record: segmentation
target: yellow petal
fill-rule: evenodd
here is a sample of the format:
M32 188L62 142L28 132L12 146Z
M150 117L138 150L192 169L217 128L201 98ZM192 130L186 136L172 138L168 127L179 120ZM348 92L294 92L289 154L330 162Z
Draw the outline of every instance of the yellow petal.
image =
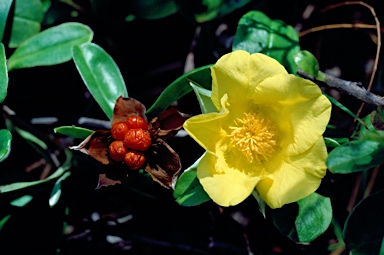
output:
M251 96L254 103L262 106L262 108L276 124L279 129L279 145L288 156L298 155L309 149L322 135L330 118L331 110L331 103L321 92L318 86L310 81L296 77L292 75L276 75L260 83Z
M197 169L197 176L204 189L214 202L221 206L229 206L236 205L242 202L250 195L261 178L257 173L262 171L262 169L254 169L254 171L243 171L239 169L228 166L224 158L223 152L218 153L218 157L207 152L200 162ZM253 168L262 167L262 165L255 166L254 164Z
M282 157L278 157L265 163L266 171L271 171L273 178L262 180L259 182L256 188L263 200L272 208L279 208L286 204L294 202L307 196L313 192L316 191L320 184L322 179L326 173L326 168L325 161L327 156L327 152L323 138L321 137L309 150L297 156L284 158Z
M263 54L257 53L251 55L247 52L242 50L237 50L222 56L211 69L212 79L212 100L219 111L221 107L220 101L224 94L228 94L230 104L235 103L244 103L244 100L255 87L266 78L279 74L288 74L284 68L279 62L272 58Z

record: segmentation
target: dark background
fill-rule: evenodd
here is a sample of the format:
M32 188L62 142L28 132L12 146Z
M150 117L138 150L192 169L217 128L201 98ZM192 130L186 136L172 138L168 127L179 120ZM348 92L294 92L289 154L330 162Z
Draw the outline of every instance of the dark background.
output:
M172 193L145 178L138 177L131 184L112 186L95 190L100 166L83 155L76 154L71 177L64 182L62 198L54 208L50 208L47 202L53 186L51 182L40 186L0 195L0 218L11 214L10 219L0 233L0 254L58 254L62 255L83 254L217 254L332 254L326 247L336 239L332 227L311 244L297 244L290 240L275 228L270 218L263 218L255 201L248 199L236 207L220 208L210 202L194 207L181 207L173 200ZM231 50L231 43L239 20L248 10L260 10L273 19L280 19L301 31L324 24L355 23L376 24L371 12L361 5L345 6L323 13L320 10L338 1L254 1L226 16L201 24L195 22L188 12L179 12L161 19L125 21L128 7L126 1L100 1L98 8L93 8L88 0L74 1L84 9L73 16L74 8L60 1L54 1L42 25L42 30L61 23L73 21L89 25L94 32L93 42L99 45L109 53L118 65L128 88L129 96L141 101L148 109L164 88L184 73L187 55L193 54L195 67L215 63L218 58ZM9 73L9 85L7 98L3 104L16 112L15 123L35 134L55 149L62 151L63 146L78 142L53 133L53 127L76 124L80 117L108 120L87 90L73 62L68 62L60 65L14 70ZM361 81L364 86L368 85L376 52L375 36L377 31L370 29L334 29L311 33L300 38L300 47L311 52L318 58L321 71L333 72L344 80ZM25 140L15 135L12 141L12 151L9 157L1 163L0 184L40 179L44 169L44 164L28 172L24 169L42 158ZM331 198L335 218L342 226L348 214L347 207L357 175L340 176L328 174L318 192ZM184 168L192 164L202 153L202 149L188 137L174 139L170 144L180 155ZM331 122L339 128L335 136L347 137L354 120L334 106ZM198 104L192 92L173 105L183 113L195 114L199 112ZM360 106L360 102L350 96L333 91L333 96L355 113ZM380 59L372 91L379 94L384 92L382 86L383 64ZM20 208L10 206L9 202L24 194L32 194L34 198L27 206ZM41 117L57 117L58 121L52 124L40 125L31 124L31 119ZM383 1L365 1L374 8L380 20L383 16ZM315 8L309 18L303 18L303 14L310 4ZM361 116L370 112L375 108L366 105ZM224 26L225 30L217 34L218 28ZM336 254L348 254L348 249ZM6 49L9 57L13 49ZM378 181L374 190L382 186Z

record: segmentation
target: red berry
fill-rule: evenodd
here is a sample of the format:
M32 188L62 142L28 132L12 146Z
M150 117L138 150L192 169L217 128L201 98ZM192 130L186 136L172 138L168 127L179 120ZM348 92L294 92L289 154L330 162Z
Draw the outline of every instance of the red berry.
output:
M123 141L126 133L128 130L129 129L127 123L123 121L122 121L115 123L112 127L111 131L111 135L114 140Z
M132 115L128 117L127 116L126 123L129 129L136 129L140 128L146 130L148 130L148 126L144 118L141 117L136 115Z
M131 170L137 170L141 168L145 162L145 155L141 152L133 150L127 150L129 151L125 154L124 161Z
M109 149L110 156L114 161L118 162L122 162L127 152L127 150L124 145L123 141L114 141L110 144Z
M138 129L129 129L125 135L124 139L124 143L127 147L127 148L141 151L145 151L150 147L151 143L151 138L149 133L148 130Z

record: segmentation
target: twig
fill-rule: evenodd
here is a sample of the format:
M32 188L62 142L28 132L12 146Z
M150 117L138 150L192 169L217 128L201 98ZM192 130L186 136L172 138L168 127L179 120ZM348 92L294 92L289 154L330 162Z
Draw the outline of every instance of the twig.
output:
M356 28L373 29L377 29L377 27L376 25L366 24L362 24L358 23L354 24L346 24L342 23L344 24L336 24L324 25L316 27L311 28L298 33L298 37L302 37L310 33L330 29L350 28Z
M354 82L343 80L328 74L324 73L325 77L325 82L328 86L355 97L369 104L375 105L377 106L384 105L384 101L383 97L381 97L368 91L358 82ZM306 73L302 70L298 68L297 73L303 77L315 81L315 77L312 76Z

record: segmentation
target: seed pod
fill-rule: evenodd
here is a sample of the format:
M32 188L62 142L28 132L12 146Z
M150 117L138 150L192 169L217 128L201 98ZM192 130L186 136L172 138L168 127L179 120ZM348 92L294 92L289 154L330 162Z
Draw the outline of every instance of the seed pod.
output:
M115 123L112 127L111 131L111 135L114 140L123 141L126 133L128 130L129 129L127 123L123 121L122 121Z
M122 162L124 159L127 152L127 150L125 146L124 145L123 141L114 141L110 144L109 149L110 156L114 161L118 162Z
M126 123L129 129L136 129L140 128L146 130L148 130L148 126L147 123L144 118L141 117L136 115L132 115L128 117L127 116Z
M144 164L146 159L144 154L141 152L133 150L127 150L129 151L125 154L124 161L131 170L137 170L141 168Z
M148 130L144 130L140 128L141 129L129 129L125 135L124 139L124 143L127 147L127 148L136 150L141 151L145 151L150 147L151 143L151 139L150 134Z

